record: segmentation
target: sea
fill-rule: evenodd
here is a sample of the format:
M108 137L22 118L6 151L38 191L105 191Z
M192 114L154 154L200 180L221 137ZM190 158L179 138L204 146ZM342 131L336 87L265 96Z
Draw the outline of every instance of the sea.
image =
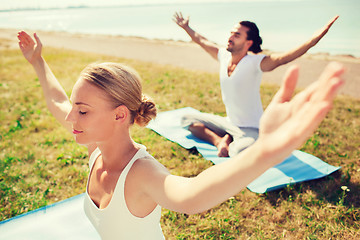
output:
M107 0L99 1L94 6L94 1L67 1L65 5L48 5L60 0L43 1L44 5L39 1L31 6L31 1L11 0L13 1L0 0L0 28L21 30L26 29L76 33L134 36L152 39L183 41L187 42L191 40L185 32L174 23L172 19L175 12L181 12L185 17L190 16L190 25L193 29L212 41L221 45L225 45L232 27L241 20L249 20L254 22L258 25L263 42L262 48L279 52L289 50L308 40L312 35L336 15L340 16L324 38L313 48L308 52L313 53L327 53L333 55L351 55L360 58L360 0L271 0L203 1L162 1L150 0L140 2L125 0L107 2Z

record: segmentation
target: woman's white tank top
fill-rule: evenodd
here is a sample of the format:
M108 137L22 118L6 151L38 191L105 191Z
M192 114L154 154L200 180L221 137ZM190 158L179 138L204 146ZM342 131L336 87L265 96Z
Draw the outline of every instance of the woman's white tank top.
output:
M88 187L87 185L84 205L85 213L92 223L100 235L103 240L108 239L117 239L128 240L126 239L138 240L165 239L160 225L161 211L161 206L157 205L151 213L145 217L141 218L134 216L128 209L126 204L124 190L126 177L133 164L137 159L145 157L153 157L146 151L145 147L141 147L127 165L120 175L114 190L112 198L107 207L103 209L99 209L91 199L88 193ZM101 154L100 150L97 148L91 155L89 161L89 166L91 170L95 161Z

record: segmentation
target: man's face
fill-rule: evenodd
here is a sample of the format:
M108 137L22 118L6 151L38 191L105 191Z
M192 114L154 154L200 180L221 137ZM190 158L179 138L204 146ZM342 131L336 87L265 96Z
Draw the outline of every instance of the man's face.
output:
M246 27L239 24L235 25L231 32L229 39L228 38L227 51L233 53L241 52L245 50L247 51L250 47L252 43L252 41L251 40L247 40L247 33L249 29L249 28Z

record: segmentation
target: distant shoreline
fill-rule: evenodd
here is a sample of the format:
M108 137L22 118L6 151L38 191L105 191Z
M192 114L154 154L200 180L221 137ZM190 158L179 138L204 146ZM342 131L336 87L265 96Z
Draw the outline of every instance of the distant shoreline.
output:
M98 33L94 34L88 33L73 33L65 31L51 31L39 30L23 29L30 32L44 33L47 34L58 34L69 35L73 36L82 37L101 36L109 38L116 38L132 40L139 41L147 41L170 45L172 44L176 45L181 44L179 45L195 44L190 41L177 40L171 39L166 39L148 38L140 36L128 36L116 34L117 35L104 34ZM329 60L336 61L336 60L354 62L360 62L360 56L358 57L354 55L350 54L332 54L328 52L319 52L317 53L306 53L303 57L315 59ZM18 33L16 32L20 30L9 28L0 28L0 38L9 39L9 32L13 32ZM277 52L270 49L265 49L260 53L265 54L275 53ZM6 34L2 34L5 30Z
M90 52L100 54L155 63L165 65L170 65L196 71L200 71L212 73L218 73L218 62L212 58L202 49L197 45L191 42L169 40L153 39L149 39L142 37L136 37L118 36L94 34L77 34L65 32L56 32L36 31L40 37L45 48L48 46L86 52ZM300 67L300 78L298 83L298 87L302 88L306 86L317 78L327 64L331 61L337 61L342 63L347 69L345 76L348 81L339 93L360 99L360 58L347 55L332 55L325 53L313 54L308 53L291 63L280 67L271 72L264 73L263 78L263 82L279 85L285 72L289 65L296 64ZM0 39L4 39L7 41L1 41L0 48L18 48L17 38L16 38L18 30L10 29L0 29ZM28 30L29 33L33 33L33 30ZM264 55L270 52L264 51Z

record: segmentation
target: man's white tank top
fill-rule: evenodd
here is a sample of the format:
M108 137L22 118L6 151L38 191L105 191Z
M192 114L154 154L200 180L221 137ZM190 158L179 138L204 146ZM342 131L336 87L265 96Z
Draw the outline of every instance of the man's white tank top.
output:
M218 53L218 59L220 63L220 74L219 72L222 97L226 109L227 117L232 123L239 127L244 127L259 128L259 121L263 113L263 109L260 94L260 87L262 75L260 64L265 55L261 54L257 55L246 55L237 65L231 76L228 76L228 65L231 60L231 53L222 47Z
M161 211L161 206L157 205L151 213L145 217L141 218L134 216L128 209L126 204L124 190L126 177L133 164L137 159L145 157L153 157L146 151L145 147L141 147L127 165L120 175L115 188L112 198L107 207L103 209L99 209L91 199L86 188L86 195L84 205L85 213L92 223L100 235L102 239L120 239L124 240L133 239L140 240L144 239L148 240L152 239L156 240L165 239L160 225ZM91 155L89 161L90 172L95 161L101 154L100 150L97 148Z

